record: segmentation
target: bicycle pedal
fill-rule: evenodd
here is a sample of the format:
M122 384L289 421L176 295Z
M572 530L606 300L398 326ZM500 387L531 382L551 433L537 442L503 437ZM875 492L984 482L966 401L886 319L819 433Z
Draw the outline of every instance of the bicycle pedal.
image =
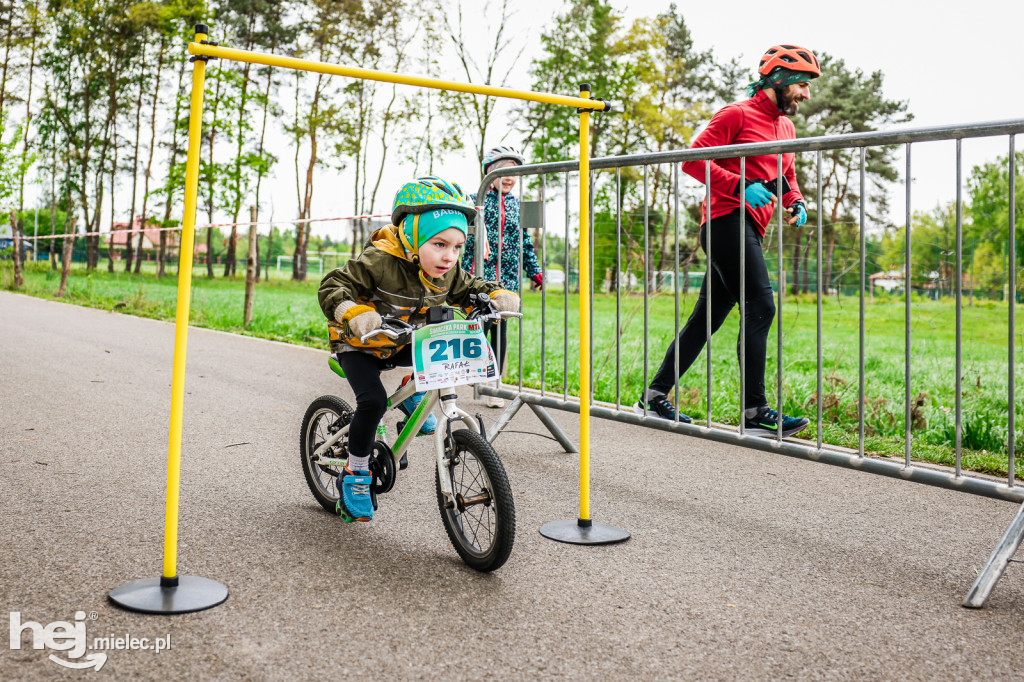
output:
M336 504L336 513L341 519L347 523L352 523L356 522L356 519L350 516L343 508L339 499L339 501Z
M404 452L399 461L399 470L405 470L408 465L408 461L407 456Z

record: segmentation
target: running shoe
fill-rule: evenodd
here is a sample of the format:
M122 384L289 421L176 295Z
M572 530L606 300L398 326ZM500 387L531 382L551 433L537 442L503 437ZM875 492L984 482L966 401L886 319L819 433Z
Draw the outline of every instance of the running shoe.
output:
M369 471L358 471L351 472L346 469L339 475L337 485L339 492L339 499L336 505L336 513L347 522L367 522L372 520L374 512L373 500L371 494L372 476Z
M776 436L779 428L779 413L767 406L762 406L756 416L745 420L745 433L752 435L770 437ZM782 414L782 437L788 437L799 432L809 425L809 420L805 418L792 417Z
M634 405L634 411L642 417L645 413L645 407L647 416L655 416L671 421L675 421L677 413L672 403L668 400L666 396L663 395L654 397L645 404L643 397ZM681 423L692 423L692 418L683 413L678 413L678 418Z

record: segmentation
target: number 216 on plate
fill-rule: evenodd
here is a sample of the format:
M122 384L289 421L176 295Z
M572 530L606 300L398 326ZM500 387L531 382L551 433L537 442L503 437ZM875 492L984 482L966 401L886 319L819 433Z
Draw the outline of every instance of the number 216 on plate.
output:
M493 352L486 340L480 323L474 320L455 320L444 323L428 326L416 330L414 337L414 374L417 392L459 385L477 383L492 380L496 377L496 364Z

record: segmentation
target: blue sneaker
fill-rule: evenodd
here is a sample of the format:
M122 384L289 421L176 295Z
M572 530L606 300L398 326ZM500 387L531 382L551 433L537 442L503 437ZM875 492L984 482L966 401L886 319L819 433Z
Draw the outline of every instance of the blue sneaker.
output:
M373 480L369 471L359 471L351 472L346 469L338 477L339 500L336 505L336 513L347 522L367 522L372 520L374 511L373 501L370 490Z
M422 391L414 394L401 403L398 407L408 416L411 416L422 400L425 395ZM417 434L419 436L430 435L434 433L437 427L437 419L431 412ZM401 385L403 386L412 378L411 375L407 375L403 380ZM404 421L398 424L399 432L405 425Z
M767 406L762 406L756 416L745 420L745 432L751 435L772 437L776 436L779 428L779 413ZM792 417L782 414L782 434L783 438L796 434L810 424L807 418Z

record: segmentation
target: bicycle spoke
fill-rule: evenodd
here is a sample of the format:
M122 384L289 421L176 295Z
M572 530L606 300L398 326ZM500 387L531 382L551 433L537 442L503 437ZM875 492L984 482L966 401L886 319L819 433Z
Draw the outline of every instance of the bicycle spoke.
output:
M476 523L472 534L475 545L479 548L489 545L493 535L490 522L490 509L485 506L483 512L475 517ZM486 544L480 543L480 534L483 533L487 541Z
M478 550L482 550L490 545L493 539L494 527L493 511L488 504L478 501L466 507L459 515L459 522L466 537ZM469 452L461 451L460 456L461 465L458 469L456 486L458 495L464 500L486 496L489 503L490 497L485 473L479 462ZM469 469L472 461L472 470Z

